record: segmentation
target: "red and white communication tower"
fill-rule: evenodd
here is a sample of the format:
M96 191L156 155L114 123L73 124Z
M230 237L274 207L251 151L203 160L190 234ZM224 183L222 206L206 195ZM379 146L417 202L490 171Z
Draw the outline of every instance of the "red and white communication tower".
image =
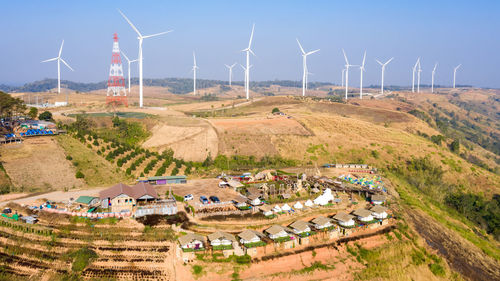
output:
M111 105L118 105L122 104L128 106L127 96L125 87L125 83L123 75L123 70L117 34L115 32L113 39L114 39L112 53L112 57L109 75L106 102L106 104Z

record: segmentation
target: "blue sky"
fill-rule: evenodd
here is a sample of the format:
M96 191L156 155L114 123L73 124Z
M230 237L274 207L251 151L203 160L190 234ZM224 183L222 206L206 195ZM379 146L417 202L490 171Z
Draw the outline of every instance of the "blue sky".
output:
M321 49L319 53L311 55L308 60L311 81L327 81L339 83L344 62L341 49L344 48L352 64L360 64L364 50L367 50L365 85L380 83L380 68L374 59L385 60L396 57L387 67L385 85L407 85L411 84L411 69L417 57L422 57L422 83L430 83L431 71L435 62L439 63L436 76L436 84L451 85L453 66L463 63L457 77L457 83L485 87L500 87L499 71L500 19L500 1L261 1L4 1L1 5L0 83L17 84L47 78L57 78L56 63L41 64L40 60L56 57L61 40L66 39L62 57L76 70L72 72L63 67L62 78L75 81L94 82L107 79L111 54L113 33L117 32L120 38L120 48L132 57L137 55L138 45L135 34L116 9L121 9L144 35L174 29L172 34L144 40L144 74L146 78L191 77L192 51L196 51L199 69L198 77L208 79L228 79L224 64L244 63L244 54L240 52L248 43L252 23L256 23L253 49L257 56L251 58L252 67L251 80L266 80L283 79L300 80L302 69L300 51L295 41L297 36L306 50ZM359 85L359 70L356 69L350 73L350 84ZM242 70L238 67L234 74L234 80L243 80ZM132 68L132 76L137 76L137 68Z

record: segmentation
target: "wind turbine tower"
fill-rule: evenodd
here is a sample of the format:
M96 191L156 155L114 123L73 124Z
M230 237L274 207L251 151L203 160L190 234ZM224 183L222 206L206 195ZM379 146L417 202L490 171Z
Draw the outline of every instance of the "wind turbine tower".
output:
M381 81L381 94L385 93L384 92L384 74L386 65L392 61L394 59L392 58L390 59L386 62L385 63L381 63L381 62L377 60L375 61L381 65L381 74L382 72Z
M196 63L196 60L195 53L193 50L193 62L194 62L192 70L193 72L193 95L197 96L196 95L196 73L198 68L199 70L199 68Z
M229 72L229 85L231 88L232 82L232 71L233 67L237 64L235 63L230 66L226 64L224 65L228 68Z
M345 69L346 68L342 69L342 76L341 87L344 87L345 75Z
M366 50L365 50L361 66L360 67L360 99L362 99L363 95L363 73L365 70L364 66L365 64L366 54Z
M139 61L137 60L139 59L131 60L129 59L123 51L121 51L121 53L127 61L128 63L128 92L130 95L131 87L131 78L130 69L131 63Z
M420 63L420 58L418 58L413 68L412 75L412 92L415 92L415 74L417 67Z
M60 74L60 62L62 61L70 70L74 71L69 65L68 63L67 63L61 58L63 46L64 44L64 40L62 40L62 43L59 50L58 57L53 58L42 61L41 63L43 63L57 60L58 78L58 94L60 94L60 81L61 83Z
M345 98L347 101L348 95L348 81L349 67L354 66L356 65L350 65L349 63L345 52L343 48L342 50L345 60L346 63L345 68Z
M421 68L421 64L420 61L418 65L417 80L417 90L418 94L420 92L420 88L421 74L422 69Z
M312 51L306 53L300 43L298 39L296 39L302 54L303 60L303 70L302 89L302 96L305 96L307 84L308 69L307 66L307 56L308 56L319 51L319 49Z
M454 68L453 81L453 88L457 88L454 86L456 86L455 81L456 83L456 74L457 70L461 67L461 64L460 64Z
M431 93L435 92L434 91L434 82L435 74L438 63L436 63L432 71L431 87Z
M149 38L154 37L172 32L172 30L158 33L150 35L143 36L127 17L119 10L118 9L119 12L129 24L132 28L137 34L138 36L137 38L139 42L139 54L138 58L139 62L139 95L140 99L139 101L139 105L142 109L143 105L143 63L142 50L142 46L143 40Z
M245 74L245 78L246 84L245 82L246 99L249 100L249 87L250 79L249 81L250 63L250 53L251 53L255 56L254 52L251 50L251 46L253 38L255 24L253 24L252 29L252 30L249 42L248 47L240 51L245 52L246 52L246 63Z

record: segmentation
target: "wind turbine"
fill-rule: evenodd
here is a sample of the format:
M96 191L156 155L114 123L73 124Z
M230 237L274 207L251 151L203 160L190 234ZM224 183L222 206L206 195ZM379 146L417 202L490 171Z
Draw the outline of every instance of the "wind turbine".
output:
M62 40L62 43L59 50L58 57L53 58L42 61L41 63L43 63L57 60L58 76L58 94L60 94L60 62L62 61L70 70L74 71L69 65L69 64L64 61L61 57L63 47L64 43L64 40Z
M392 58L387 61L388 62L382 63L378 60L375 61L381 65L382 74L381 87L381 94L383 94L384 90L384 74L386 65L391 62L394 58L392 56Z
M232 71L233 67L237 64L235 63L230 66L226 64L225 65L229 70L229 85L231 88L232 80Z
M138 58L139 62L139 94L140 98L139 105L142 109L143 105L143 63L142 50L142 46L143 40L149 38L154 37L172 32L172 30L167 31L154 34L150 35L143 36L127 17L119 10L118 9L119 12L129 24L132 28L138 35L137 39L139 40L139 54Z
M128 91L130 95L131 87L131 80L130 69L131 63L139 61L137 60L139 59L131 60L129 59L123 51L121 51L121 52L126 60L127 60L128 64L128 89L129 87Z
M420 64L420 57L419 57L416 62L413 68L412 77L412 92L415 92L414 85L415 87L415 74L417 66Z
M419 62L418 66L417 79L417 91L419 94L420 90L421 72L422 71L421 67L421 63Z
M366 50L365 50L362 63L360 67L360 99L362 99L363 95L363 73L365 70L364 66L365 64L366 54Z
M192 70L193 72L193 95L197 96L196 95L196 70L199 69L199 68L196 63L196 60L195 53L193 50L193 62L194 62Z
M346 63L345 68L345 98L347 101L348 91L348 81L349 67L354 66L356 65L350 65L349 63L345 52L343 48L342 50L345 60Z
M247 80L247 75L246 77L247 68L246 68L242 65L240 63L240 66L243 70L245 74L244 77L244 82L246 88ZM250 68L253 66L251 65L248 67Z
M298 39L296 39L297 42L301 51L303 59L303 70L302 89L302 96L306 96L305 95L307 84L307 77L308 73L307 64L307 56L308 56L319 51L319 49L312 51L306 53L300 43Z
M455 87L456 83L455 85L456 79L456 72L461 66L461 64L460 64L454 68L453 83L453 88L457 88Z
M436 62L434 67L432 71L431 89L431 93L435 92L434 91L434 82L435 74L438 63Z
M251 49L251 45L253 38L255 24L253 24L252 29L252 30L249 42L248 47L240 51L245 52L246 52L246 60L245 77L246 85L245 83L246 99L249 100L249 81L250 61L250 53L251 53L255 56L254 52Z

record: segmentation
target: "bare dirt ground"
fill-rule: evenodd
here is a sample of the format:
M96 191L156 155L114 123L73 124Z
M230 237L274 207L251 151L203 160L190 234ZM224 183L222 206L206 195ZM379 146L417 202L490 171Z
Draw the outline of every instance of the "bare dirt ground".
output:
M152 130L152 136L144 142L143 147L148 148L157 148L160 152L168 147L174 150L174 156L189 161L203 161L209 154L213 156L217 155L218 151L218 140L217 135L213 128L207 124L205 126L195 127L187 127L163 125L157 125Z
M25 187L30 188L35 187L42 188L46 190L50 187L55 188L65 188L79 187L84 185L83 181L75 178L76 171L69 161L65 159L65 155L63 149L59 147L56 141L53 137L36 137L32 138L28 138L21 144L4 145L0 147L0 152L2 156L3 165L14 185L18 187Z
M422 236L429 246L437 249L447 260L451 268L457 271L470 280L500 280L500 264L492 258L486 255L468 241L436 222L430 217L420 211L414 210L408 210L407 212L411 219L411 222L418 233Z

